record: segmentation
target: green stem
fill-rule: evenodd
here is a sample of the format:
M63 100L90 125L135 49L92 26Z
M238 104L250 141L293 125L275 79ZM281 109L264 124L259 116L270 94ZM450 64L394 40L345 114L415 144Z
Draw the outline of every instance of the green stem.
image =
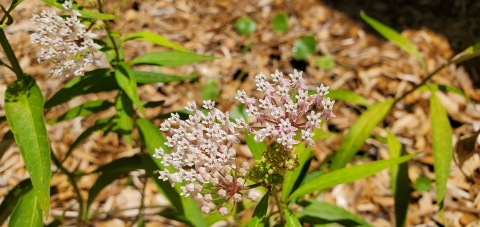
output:
M83 226L83 220L84 202L82 197L79 188L75 179L75 174L69 172L65 167L64 168L60 162L53 153L52 151L51 154L52 160L57 167L61 171L65 174L72 185L77 196L77 199L79 204L79 208L77 220L77 226Z
M111 41L114 48L115 54L116 52L115 59L117 64L121 63L120 62L118 45L117 45L116 41L112 35L112 31L108 20L105 20L105 26L107 33L108 36ZM100 14L101 13L104 13L104 5L102 1L101 0L97 0Z
M13 71L16 75L18 80L25 78L25 77L21 68L13 51L10 45L3 29L0 29L0 43L6 54L8 59L9 60Z
M278 191L274 188L272 188L271 192L270 192L273 196L276 202L280 215L281 219L281 223L285 223L285 219L286 220L283 208L284 208L283 205L278 197ZM274 187L276 186L271 186Z

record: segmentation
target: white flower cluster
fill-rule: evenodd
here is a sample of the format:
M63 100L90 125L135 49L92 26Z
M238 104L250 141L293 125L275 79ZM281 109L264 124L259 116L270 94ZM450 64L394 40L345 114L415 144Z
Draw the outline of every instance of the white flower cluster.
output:
M328 92L329 87L322 84L317 89L317 94L309 95L307 88L303 81L302 73L295 70L293 74L289 74L289 78L284 78L282 73L276 70L275 74L270 74L273 79L273 83L267 82L265 73L261 73L256 76L256 83L257 89L263 93L264 97L258 100L260 104L257 104L257 99L253 98L247 96L245 91L238 91L236 99L245 104L248 112L249 116L253 116L257 119L248 125L249 132L255 134L255 140L258 142L262 141L267 137L272 137L287 149L291 149L294 145L300 143L294 137L299 129L301 130L301 141L305 142L305 146L311 145L314 146L315 144L312 138L314 129L320 127L320 123L322 116L326 120L335 116L332 112L335 101L330 100L330 98L324 99L324 97ZM321 111L321 113L314 110L309 110L316 105ZM306 121L302 119L306 115Z
M40 44L47 47L41 49L38 61L42 63L49 60L57 65L49 71L54 75L61 76L69 76L71 75L80 76L84 75L85 66L98 65L97 61L94 57L93 52L101 47L92 40L97 34L92 33L81 23L77 17L82 15L72 8L72 3L67 0L62 6L70 12L70 17L63 18L59 16L54 12L42 11L41 15L33 14L32 20L35 24L39 24L37 31L31 35L31 42Z
M247 125L243 118L238 119L236 123L230 121L228 112L224 113L214 107L216 102L204 101L203 107L210 112L206 115L197 109L195 102L190 102L186 109L195 113L186 120L181 120L178 114L172 114L171 118L162 123L160 130L170 132L165 145L171 148L172 153L166 154L163 148L157 148L155 158L162 158L162 163L166 168L160 172L160 179L170 180L172 186L176 183L185 182L181 195L203 198L204 204L202 211L206 213L211 212L212 200L225 199L225 202L217 210L224 216L229 214L225 204L231 200L235 203L245 198L255 201L259 198L254 194L245 195L242 191L249 190L249 186L245 185L249 165L246 161L240 166L236 166L236 150L231 146L239 142L237 129L244 129Z

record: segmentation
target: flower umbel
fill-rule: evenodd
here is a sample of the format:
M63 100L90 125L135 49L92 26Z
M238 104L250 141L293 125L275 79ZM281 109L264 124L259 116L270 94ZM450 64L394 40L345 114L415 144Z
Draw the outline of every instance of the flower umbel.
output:
M273 83L268 82L265 74L261 73L256 76L256 83L257 89L263 93L264 97L258 100L259 104L255 98L251 98L247 96L245 91L238 91L236 99L245 104L249 116L254 116L255 120L248 125L248 132L255 134L255 139L258 143L262 141L267 137L271 137L281 144L287 149L291 149L294 145L300 142L305 142L305 147L316 144L312 138L315 129L320 127L321 118L328 119L335 116L332 112L335 101L329 99L331 98L323 99L328 92L329 87L322 84L317 89L317 94L309 95L307 88L303 81L302 73L295 70L293 74L289 74L289 78L284 78L283 74L277 70L271 77L273 78ZM298 130L301 130L300 140L295 139ZM321 110L321 113L313 110L314 106ZM306 121L302 119L306 115Z
M32 19L33 23L39 24L37 31L30 36L31 42L40 44L46 47L40 50L40 55L37 59L39 63L50 61L56 64L55 68L50 70L51 74L59 76L68 76L72 75L79 76L83 76L85 67L93 65L98 65L97 60L93 57L93 52L101 47L92 40L97 36L93 33L81 23L77 17L82 15L72 8L72 3L67 0L62 6L70 12L70 17L63 18L59 16L54 12L42 11L41 15L33 14Z
M173 151L167 155L162 147L157 149L155 157L163 159L161 163L166 167L160 173L160 179L169 180L172 184L184 182L181 195L203 198L204 204L202 211L208 214L211 210L209 205L214 200L225 199L225 202L218 207L218 211L224 216L229 213L225 206L229 201L238 202L245 198L256 201L258 196L254 194L247 195L242 192L251 189L245 184L247 173L250 167L246 161L240 167L235 163L236 157L236 150L231 146L239 142L237 129L243 129L243 125L230 122L228 112L224 113L214 107L215 103L211 101L204 101L204 108L210 111L206 115L197 109L194 102L189 103L186 109L195 113L186 120L181 120L178 114L172 114L171 118L161 124L160 130L170 133L165 144Z

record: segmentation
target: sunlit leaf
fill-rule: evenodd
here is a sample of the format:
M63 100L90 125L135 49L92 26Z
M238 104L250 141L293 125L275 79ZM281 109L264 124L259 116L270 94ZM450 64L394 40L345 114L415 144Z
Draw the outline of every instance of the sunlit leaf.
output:
M135 33L131 34L129 34L123 39L123 43L124 42L131 40L142 40L151 42L156 44L162 46L168 47L178 51L186 52L190 52L191 51L186 48L181 46L170 41L164 37L158 34L146 31L143 31Z
M195 72L189 75L180 76L172 75L171 75L155 72L150 72L134 70L132 72L138 84L145 84L162 83L179 82L192 80L198 77Z
M30 178L28 178L22 181L8 192L8 193L4 198L0 205L0 225L2 225L5 221L11 214L17 204L19 200L26 192L31 191L32 187L32 184Z
M367 138L368 138L375 127L379 122L383 120L386 115L392 107L394 100L390 99L383 102L378 103L368 108L354 123L351 127L344 139L342 143L333 160L330 170L336 170L344 167L352 158L358 151Z
M40 205L35 193L34 190L28 190L19 200L10 218L8 225L10 227L18 227L22 226L35 227L43 227L42 210L40 207Z
M255 160L260 160L262 156L263 152L265 152L267 149L266 144L263 142L256 142L254 138L255 136L256 135L252 133L248 133L248 131L246 131L246 142L249 149L252 153L253 156Z
M254 32L256 28L256 24L255 23L251 18L247 17L242 17L238 19L237 20L235 24L235 28L239 34L244 35L248 35Z
M327 71L332 69L335 65L335 59L331 56L319 56L315 61L315 66L316 66L323 69L327 70Z
M83 15L80 17L87 18L103 20L112 20L120 17L121 16L105 14L91 11L86 9L77 3L78 2L73 1L73 6L72 8L76 10ZM56 0L42 0L42 1L59 9L63 11L67 11L62 5L63 2Z
M268 209L268 205L269 193L268 193L264 195L260 201L256 206L254 212L250 221L249 222L248 227L261 227L265 226L267 209Z
M469 102L471 102L470 98L466 96L462 90L458 88L452 86L436 84L434 83L428 83L424 85L423 85L416 89L419 91L438 91L449 92L457 94L463 97Z
M414 45L407 39L401 36L398 32L391 28L372 18L367 15L362 11L361 10L360 14L363 19L378 32L387 39L392 42L398 46L406 52L416 58L421 64L424 69L425 67L425 63L422 56L418 50L415 45Z
M118 67L115 72L115 77L117 82L119 86L125 93L128 97L135 105L142 114L145 115L145 111L143 106L140 101L137 89L137 84L135 76L134 77L131 69L128 65L123 62L122 62L118 64Z
M318 219L322 223L337 223L343 226L372 226L360 218L346 210L340 207L330 203L313 200L310 200L303 202L308 204L303 210L297 213L297 216L302 220L308 218L310 224L316 224L314 219Z
M331 98L335 100L341 100L347 102L356 104L364 106L370 106L370 105L367 99L360 95L348 90L342 90L330 89L328 94L325 96Z
M39 203L46 216L48 217L50 206L50 182L51 178L50 159L50 146L45 125L43 112L44 98L34 78L28 75L24 75L23 79L15 82L8 85L5 94L5 112L10 128L13 133L28 172L32 181L33 187Z
M309 158L313 155L311 151L311 146L305 147L304 143L302 142L296 146L295 153L296 154L298 158L299 166L292 171L287 171L285 175L285 178L284 183L282 187L282 201L287 202L288 197L292 191L296 182L299 180L298 178L305 164Z
M114 105L113 103L103 100L94 100L96 101L87 102L71 109L64 114L57 118L53 119L48 122L50 124L56 123L61 121L73 119L73 118L86 116L106 110Z
M287 32L288 28L288 15L285 13L279 13L275 15L275 16L272 20L272 26L274 31L280 34L284 34Z
M315 52L316 45L316 41L314 37L312 36L304 36L294 42L292 50L293 52L293 58L296 60L304 60Z
M200 55L195 53L191 53L174 51L168 52L152 52L139 56L132 60L129 64L134 65L142 65L146 64L148 65L171 66L179 66L184 65L216 59L216 57L204 55Z
M201 94L201 95L202 100L216 100L220 93L217 82L215 80L211 79L210 78L202 89Z
M476 57L480 56L480 42L477 42L477 43L469 47L460 53L453 57L450 63L457 64L466 61L475 57Z
M386 160L377 161L365 164L340 169L326 173L316 178L308 183L304 185L299 188L289 196L289 200L291 200L307 194L311 193L315 191L320 191L331 187L336 185L351 182L363 178L370 176L384 169L403 162L407 161L412 158L418 154L411 154L413 155L408 155L397 158Z
M289 227L302 227L302 226L298 219L287 206L286 208L285 206L284 211L284 212L286 220L286 226Z
M452 159L453 146L452 143L452 131L445 108L435 93L433 91L430 100L430 107L431 115L430 113L431 122L432 138L434 161L435 180L437 196L437 203L439 207L441 217L443 218L444 205L444 201L446 190L446 186L450 170L450 163Z
M432 182L428 177L424 176L419 176L415 181L413 186L416 191L422 192L426 192L430 191Z
M133 124L133 117L135 113L132 102L127 95L123 91L119 91L115 104L116 113L117 117L117 127L116 132L122 135L128 144L132 145L133 140L132 136Z
M394 197L395 205L395 210L396 226L401 227L405 226L406 217L408 209L410 198L410 191L408 173L408 163L404 162L395 167L395 165L390 168L391 182L392 193ZM388 143L388 147L390 151L390 158L397 158L407 154L404 146L400 142L395 135L389 132L387 137Z

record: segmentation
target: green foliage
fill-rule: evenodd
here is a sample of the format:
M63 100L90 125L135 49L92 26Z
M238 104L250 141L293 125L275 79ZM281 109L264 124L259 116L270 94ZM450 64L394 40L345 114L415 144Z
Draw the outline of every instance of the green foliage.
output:
M458 64L460 63L476 57L480 56L480 42L477 42L477 43L469 47L457 55L453 57L451 61L450 60L450 64Z
M315 62L315 66L319 67L320 68L324 69L328 71L332 69L335 65L335 59L331 56L321 56L317 58L316 58Z
M53 124L61 121L68 120L78 117L82 117L86 116L106 110L114 105L113 103L103 100L96 100L94 101L88 102L75 107L69 110L64 114L57 118L53 119L48 122L49 124Z
M275 16L272 20L272 27L275 32L280 34L284 34L287 32L288 28L288 15L285 13L279 13L275 15Z
M414 183L413 186L416 191L422 192L426 192L430 191L431 187L431 181L428 177L424 176L421 176L417 178Z
M406 155L399 158L393 158L393 159L377 161L360 165L347 168L343 168L333 171L324 174L312 180L307 184L304 185L299 188L289 196L289 200L292 200L304 195L311 193L315 191L320 191L336 185L346 183L370 176L384 169L403 162L407 161L412 158L416 156L416 153L411 155Z
M5 222L12 212L20 199L26 193L30 191L32 191L32 184L30 178L27 178L11 189L5 197L0 205L0 225L1 225Z
M436 94L432 92L430 100L430 107L431 115L430 113L431 122L434 164L436 189L437 195L437 203L439 207L441 217L443 218L444 201L446 190L448 177L450 172L450 165L452 158L453 147L452 146L452 131L445 108L440 101Z
M416 47L410 41L403 37L397 32L391 28L370 17L367 15L362 11L361 10L360 16L371 26L384 37L398 46L409 54L416 58L421 64L424 69L426 67L422 56Z
M172 42L160 35L155 33L143 31L131 34L129 34L123 38L123 42L125 42L131 40L139 40L148 41L156 44L162 46L168 47L173 49L177 51L187 52L191 52L188 49Z
M201 96L202 100L216 100L220 93L217 82L215 80L211 79L209 79L201 91Z
M284 210L284 212L286 220L286 226L289 227L302 227L301 223L300 222L297 217L296 217L288 207L285 207Z
M407 213L410 199L410 191L408 173L408 163L404 162L397 166L393 166L390 168L391 182L392 193L394 197L395 203L395 215L397 227L401 227L405 226L406 218ZM393 134L389 132L387 139L388 143L388 147L390 151L390 158L397 158L407 154L404 146L400 142Z
M365 141L370 135L376 125L381 121L382 121L392 107L394 100L390 98L389 100L382 102L376 104L370 107L357 119L348 132L334 158L331 166L331 170L337 170L344 167L348 163Z
M115 106L117 117L117 132L122 135L128 144L132 145L133 140L132 136L133 124L133 119L134 113L133 104L127 95L123 91L119 91L116 101Z
M189 75L181 76L171 75L155 72L148 72L142 71L134 70L133 69L132 74L135 78L137 82L137 83L142 84L165 83L176 82L189 81L197 78L197 74L193 73Z
M248 35L254 32L256 28L256 24L255 23L251 18L247 17L242 17L238 19L235 24L235 28L239 34L244 35Z
M169 51L171 52L153 52L142 55L137 57L130 62L131 65L149 65L170 66L179 66L216 59L216 57L196 54L188 52Z
M253 134L247 132L249 131L245 131L246 138L246 142L249 149L252 153L253 156L255 160L260 160L262 156L263 152L267 150L266 144L262 142L256 142L254 138L256 136Z
M115 77L117 82L119 86L128 97L137 107L140 112L145 115L145 111L142 104L141 104L137 90L136 78L133 75L132 71L128 65L122 62L118 66L118 67L115 72Z
M288 197L291 193L294 188L295 183L299 181L299 177L304 166L307 162L307 160L314 154L310 153L312 148L310 146L306 148L305 149L305 144L302 142L296 147L295 152L298 158L299 167L294 169L293 171L288 171L285 175L285 181L282 187L282 196L281 198L283 202L287 202Z
M77 3L78 2L73 1L73 5L72 8L76 10L83 15L80 17L87 18L103 20L111 20L119 18L121 16L105 14L91 11L86 9ZM42 1L59 9L63 11L67 11L66 10L62 5L63 1L53 0L42 0Z
M8 226L11 227L25 226L34 227L43 227L42 209L40 209L40 205L35 193L34 190L28 190L19 200L11 216Z
M0 161L4 154L8 149L15 141L13 133L10 131L8 131L3 137L3 138L0 142Z
M353 92L348 90L344 90L330 89L328 94L325 96L331 98L335 100L341 100L346 102L353 103L359 105L368 107L370 104L368 100L362 96Z
M344 226L371 226L366 222L361 219L355 215L344 209L335 205L325 202L318 201L314 200L308 200L304 202L300 202L299 204L306 203L305 208L296 215L302 220L304 220L311 224L318 224L337 223Z
M50 202L50 182L51 178L50 159L50 146L45 126L43 112L44 98L35 80L31 76L27 75L21 79L8 85L5 94L5 111L10 128L13 133L28 172L32 181L35 193L41 208L45 212L45 216L49 216Z
M250 221L248 225L248 227L261 227L265 226L266 220L266 214L268 209L268 205L269 193L266 193L262 198L255 208L254 212Z
M296 60L304 60L315 52L316 45L316 41L314 37L312 36L303 36L298 40L294 42L292 50L293 52L293 58Z

